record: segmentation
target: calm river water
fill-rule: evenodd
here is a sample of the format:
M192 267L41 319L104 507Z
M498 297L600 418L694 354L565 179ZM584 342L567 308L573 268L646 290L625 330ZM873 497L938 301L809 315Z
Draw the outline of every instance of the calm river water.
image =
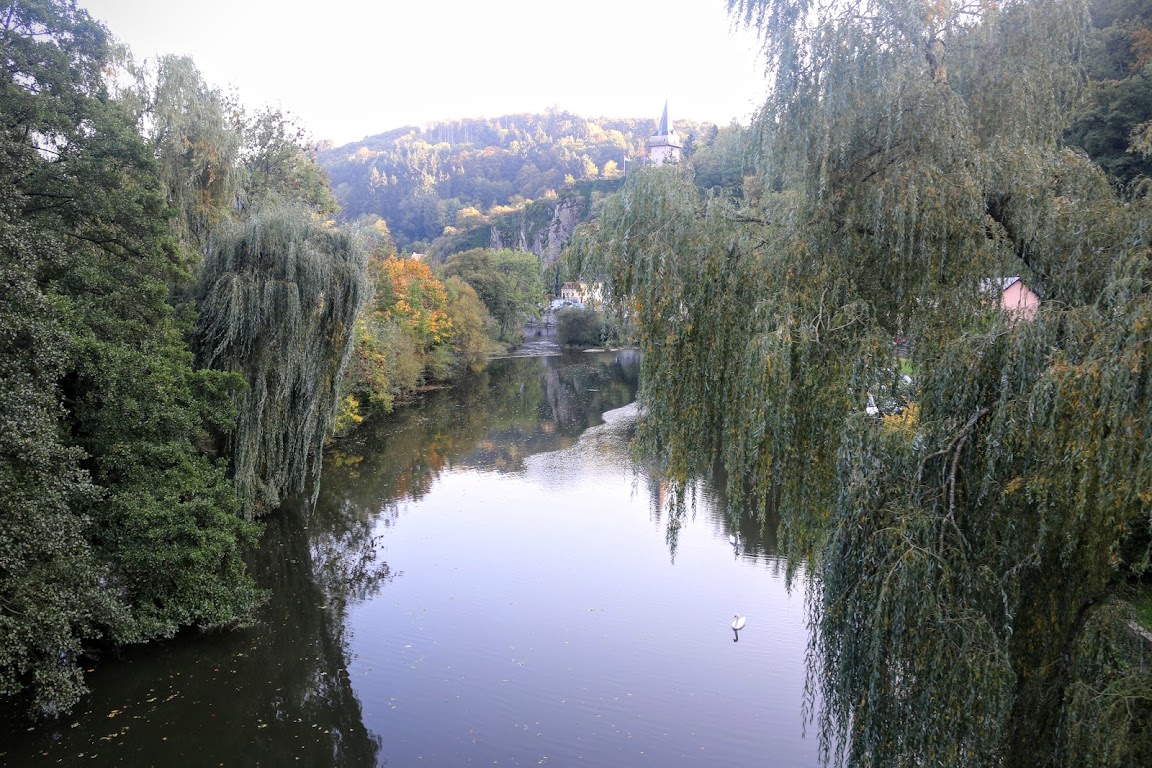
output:
M100 662L87 676L92 692L69 718L4 739L0 762L7 765L244 766L572 766L816 766L816 738L801 717L806 636L802 589L787 592L771 535L753 528L732 532L718 492L702 489L694 518L685 521L671 549L661 485L631 470L626 448L635 422L636 358L625 352L494 360L486 374L365 427L327 457L321 496L315 510L293 505L271 519L255 571L272 596L256 625L244 630L187 636ZM749 617L736 643L730 625L735 612Z

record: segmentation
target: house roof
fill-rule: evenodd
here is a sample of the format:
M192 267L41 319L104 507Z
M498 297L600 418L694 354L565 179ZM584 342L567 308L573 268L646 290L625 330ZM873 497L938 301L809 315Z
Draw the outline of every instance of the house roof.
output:
M1002 293L1014 285L1022 280L1020 274L1015 276L1005 277L987 278L981 281L980 285L982 290L990 292L997 290Z

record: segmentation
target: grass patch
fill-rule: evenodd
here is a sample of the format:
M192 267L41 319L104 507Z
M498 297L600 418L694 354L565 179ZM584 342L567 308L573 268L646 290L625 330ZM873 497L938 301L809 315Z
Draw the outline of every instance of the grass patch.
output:
M1139 584L1131 597L1136 619L1144 628L1152 631L1152 584Z

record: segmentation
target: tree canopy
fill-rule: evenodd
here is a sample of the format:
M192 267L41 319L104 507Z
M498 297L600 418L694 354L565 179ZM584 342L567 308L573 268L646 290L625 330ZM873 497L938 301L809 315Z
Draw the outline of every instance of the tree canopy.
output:
M248 385L241 399L233 453L234 475L247 515L274 510L286 495L302 492L311 478L316 492L323 443L333 425L338 404L338 386L351 353L355 320L368 294L363 251L347 236L313 222L306 210L272 206L216 232L196 290L200 314L196 334L199 355L208 367L242 373Z
M1085 150L1119 184L1126 184L1152 173L1152 145L1149 141L1149 130L1152 126L1152 33L1152 5L1144 0L1096 0L1088 6L1092 22L1085 44L1082 61L1091 86L1086 102L1075 112L1067 133L1068 142Z
M604 207L582 250L608 263L616 301L634 313L643 349L641 439L682 486L717 454L738 485L732 512L780 510L783 537L806 570L813 624L810 676L825 758L854 765L1037 766L1142 764L1149 761L1152 681L1118 597L1148 566L1150 451L1149 201L1143 186L1122 197L1098 166L1064 142L1068 119L1079 103L1086 8L1073 0L1021 0L994 4L918 2L834 3L732 0L731 11L761 32L773 87L752 131L763 193L738 203L702 195L678 168L640 172ZM1043 300L1031 322L1000 310L992 285L1018 274ZM882 419L869 412L899 390L906 410Z
M544 284L538 260L534 253L507 249L472 249L451 256L440 270L447 277L459 277L473 288L499 326L499 338L503 341L510 341L519 337L524 322L537 311L544 299Z
M445 381L455 374L482 367L492 343L487 332L493 321L471 287L461 281L441 283L425 263L416 259L398 257L384 248L378 248L370 258L370 271L375 291L357 321L355 351L344 381L343 421L360 421L362 410L392 411L396 398L409 395L428 381Z
M102 26L68 0L31 0L0 5L0 45L6 61L0 84L0 487L0 706L36 716L69 710L84 690L80 656L108 646L172 637L181 627L242 623L262 600L244 563L261 530L247 519L303 485L329 426L364 282L362 250L317 218L334 210L325 178L297 127L277 109L249 114L203 80L190 59L164 57L125 88L130 66L119 74L114 96L104 79L125 61Z
M127 643L172 636L182 625L217 625L242 617L260 600L241 559L258 530L235 515L236 499L224 465L202 450L205 434L230 426L237 381L228 374L195 370L183 336L188 331L167 303L169 285L180 282L182 266L167 226L168 212L156 162L134 128L132 117L108 96L101 77L109 51L106 31L72 3L45 1L0 4L0 41L7 63L0 77L0 400L0 634L0 698L5 706L43 714L67 710L84 690L78 656L97 642Z

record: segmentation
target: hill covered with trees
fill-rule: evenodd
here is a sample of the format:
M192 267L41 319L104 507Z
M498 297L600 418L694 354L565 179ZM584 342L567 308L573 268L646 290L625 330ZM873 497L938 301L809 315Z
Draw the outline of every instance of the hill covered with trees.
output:
M585 218L596 200L619 187L627 166L646 158L646 143L656 126L656 119L587 119L568 112L552 111L545 114L522 114L461 120L394 129L353 144L322 150L317 159L327 171L345 220L384 219L400 251L429 252L441 256L475 247L510 247L533 251L552 262L577 222ZM675 126L685 141L685 156L713 143L721 131L713 124L678 121Z
M1124 185L1152 175L1152 66L1152 4L1145 0L1096 0L1089 5L1091 26L1085 40L1082 66L1092 85L1088 97L1075 112L1066 136L1069 143L1083 149L1119 184Z

